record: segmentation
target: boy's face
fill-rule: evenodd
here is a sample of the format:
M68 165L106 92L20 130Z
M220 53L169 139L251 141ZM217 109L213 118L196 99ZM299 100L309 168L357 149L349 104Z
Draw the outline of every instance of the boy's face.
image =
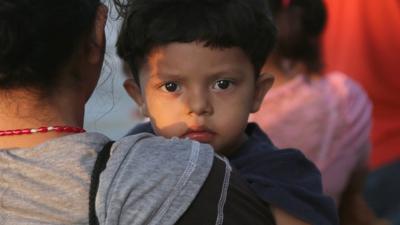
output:
M124 85L129 94L133 97L145 116L149 117L156 134L169 138L174 137L188 138L212 145L217 152L228 155L236 150L246 139L244 131L250 113L257 111L266 92L272 84L273 77L262 75L256 80L251 62L240 48L216 49L204 47L202 43L191 42L193 43L172 43L153 50L148 56L147 61L140 70L140 89L132 79L127 80Z

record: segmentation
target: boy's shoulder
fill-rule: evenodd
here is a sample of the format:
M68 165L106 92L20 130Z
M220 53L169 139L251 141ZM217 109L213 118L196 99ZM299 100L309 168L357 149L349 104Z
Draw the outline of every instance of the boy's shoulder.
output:
M136 125L131 129L128 132L125 136L127 136L142 133L149 133L154 134L154 132L152 126L150 122L141 122L143 123L139 123Z
M276 147L266 133L265 134L256 123L249 123L246 128L246 132L248 139L245 143L241 145L236 153L228 157L230 161L236 169L244 170L240 173L258 174L258 173L270 176L272 174L282 180L288 180L292 179L293 174L292 172L294 167L297 170L301 171L309 176L313 176L319 179L321 175L319 171L313 163L305 157L305 155L299 150L291 148L289 149L280 149ZM313 189L322 190L321 185L317 182L313 188Z
M228 157L231 160L237 160L244 159L249 160L250 158L278 156L287 157L294 155L297 157L303 158L304 156L302 152L298 150L294 149L284 149L288 152L281 152L279 148L275 146L271 140L265 132L255 123L248 123L247 128L246 126L245 132L248 138L246 142L242 144L236 152L236 153Z
M231 163L247 181L255 192L265 201L295 216L313 224L338 224L335 206L332 199L322 194L321 174L314 164L306 158L302 152L296 149L280 149L276 147L265 133L254 123L249 123L246 129L248 139L235 154L229 157Z
M258 123L248 123L247 128L246 126L245 132L248 137L248 140L239 148L244 150L248 149L252 150L263 149L263 152L268 151L274 151L279 149L273 144L271 140L268 136L257 124Z

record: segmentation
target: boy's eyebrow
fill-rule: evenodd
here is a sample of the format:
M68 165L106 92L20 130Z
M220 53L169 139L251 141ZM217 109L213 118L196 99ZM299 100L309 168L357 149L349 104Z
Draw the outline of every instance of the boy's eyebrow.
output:
M227 69L223 68L208 75L211 78L217 78L222 76L231 75L245 75L246 72L239 67L235 68L231 68ZM185 78L185 74L183 74L177 71L175 72L171 72L169 71L165 72L157 71L157 73L152 73L151 76L156 77L160 77L166 79L176 79L174 80Z
M185 76L179 73L168 73L156 72L158 73L153 73L149 76L152 77L167 79L171 79L174 80L179 79L183 79L181 78Z
M210 75L213 77L216 77L230 75L244 75L246 74L245 70L243 70L239 67L237 68L233 68L216 72Z

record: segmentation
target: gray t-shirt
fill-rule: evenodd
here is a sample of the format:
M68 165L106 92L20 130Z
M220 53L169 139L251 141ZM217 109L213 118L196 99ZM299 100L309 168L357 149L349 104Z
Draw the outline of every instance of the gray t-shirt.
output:
M212 149L208 146L187 140L166 139L146 134L139 134L121 139L113 145L112 154L105 170L101 176L99 190L96 202L100 224L158 224L152 221L164 221L160 224L173 224L190 204L201 187L207 176L212 163L213 155ZM72 224L88 224L88 196L91 173L97 154L109 140L106 136L96 133L83 133L63 137L52 140L30 149L18 149L0 150L0 225Z

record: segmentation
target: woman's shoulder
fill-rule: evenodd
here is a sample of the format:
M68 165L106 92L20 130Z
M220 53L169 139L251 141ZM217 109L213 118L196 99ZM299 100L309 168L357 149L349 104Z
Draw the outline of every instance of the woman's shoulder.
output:
M331 87L332 93L336 95L338 100L338 104L340 108L340 111L345 119L347 121L351 124L353 124L355 120L360 121L361 118L366 123L370 121L372 106L372 104L365 90L361 86L361 85L342 72L334 71L327 74L326 77L327 81Z
M338 71L334 71L327 73L325 76L329 84L329 85L333 86L338 93L344 96L348 96L355 95L365 98L367 98L367 94L366 92L359 83L352 79L347 75L342 72Z
M174 220L185 211L195 197L207 177L213 162L214 153L210 146L201 144L193 141L173 138L169 139L152 135L147 133L143 133L135 135L127 136L115 142L111 150L111 155L105 171L101 174L98 193L96 209L98 213L99 221L108 222L103 224L141 224L150 221L163 219L163 223L168 224L166 220ZM129 208L129 213L121 213Z
M123 157L124 160L135 161L139 163L145 162L147 165L151 163L163 163L158 167L168 166L168 161L172 161L175 166L186 166L188 160L190 161L212 159L214 155L213 149L207 145L201 144L197 142L186 139L172 138L166 138L148 133L138 133L140 134L126 136L116 141L113 146L112 151L113 156ZM125 163L123 160L121 163Z

